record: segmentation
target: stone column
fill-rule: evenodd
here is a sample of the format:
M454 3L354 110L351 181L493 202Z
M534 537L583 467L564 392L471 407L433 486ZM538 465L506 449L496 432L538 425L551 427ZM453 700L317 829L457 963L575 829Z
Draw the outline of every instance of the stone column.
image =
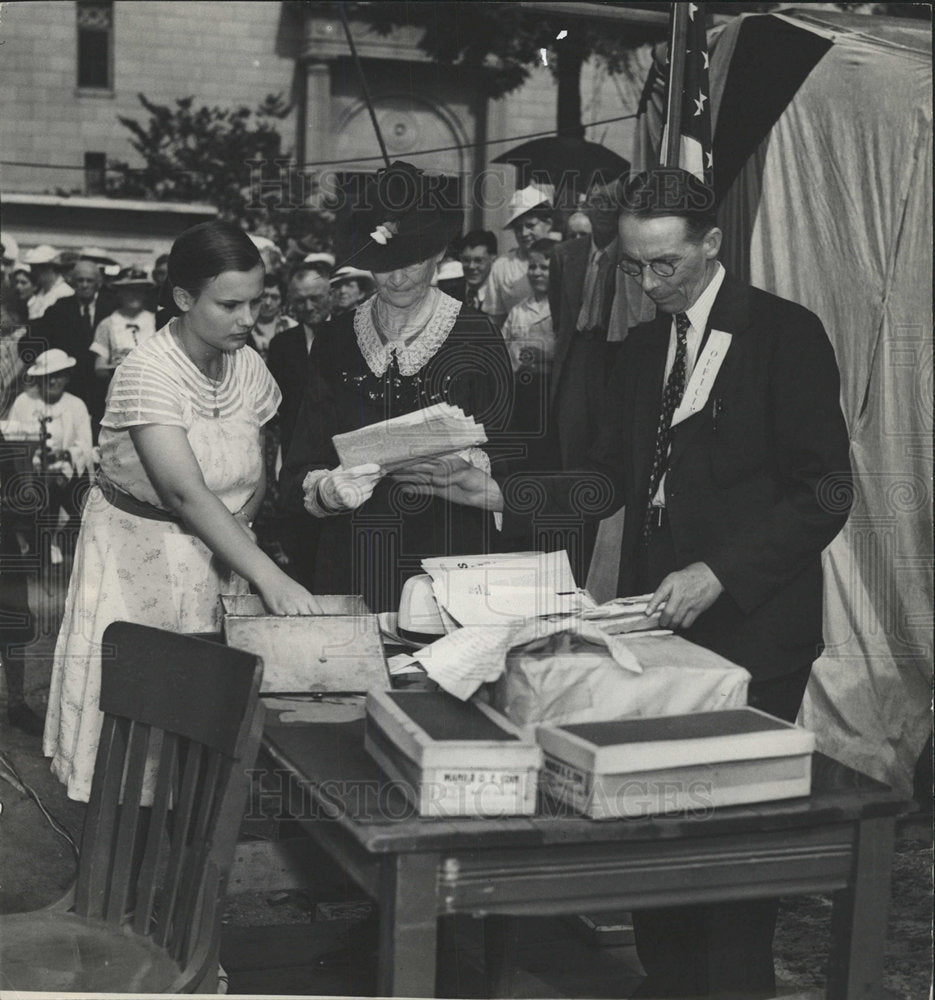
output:
M327 61L309 60L304 63L305 69L305 105L304 159L302 166L331 158L332 151L331 132L331 94L330 65ZM310 173L319 173L321 169L329 171L334 168L309 167Z

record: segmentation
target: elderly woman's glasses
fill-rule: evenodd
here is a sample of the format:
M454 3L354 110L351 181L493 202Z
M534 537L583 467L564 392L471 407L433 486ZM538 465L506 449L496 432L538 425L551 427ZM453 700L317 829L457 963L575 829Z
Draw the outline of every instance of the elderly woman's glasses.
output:
M625 257L618 262L617 267L626 274L635 277L641 276L645 267L649 266L653 273L660 277L671 277L675 272L679 262L672 262L665 260L654 260L644 263Z

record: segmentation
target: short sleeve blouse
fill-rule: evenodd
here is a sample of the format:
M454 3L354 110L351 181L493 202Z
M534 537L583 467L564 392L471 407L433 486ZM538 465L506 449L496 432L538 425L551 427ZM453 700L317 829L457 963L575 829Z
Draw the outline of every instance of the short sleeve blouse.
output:
M116 371L110 388L100 433L101 467L107 478L139 499L161 507L161 502L144 469L128 432L131 427L151 424L183 427L207 485L231 511L238 511L258 486L262 461L258 430L276 414L282 395L258 353L247 349L224 353L221 378L216 382L204 375L184 352L171 331L171 324L132 351Z

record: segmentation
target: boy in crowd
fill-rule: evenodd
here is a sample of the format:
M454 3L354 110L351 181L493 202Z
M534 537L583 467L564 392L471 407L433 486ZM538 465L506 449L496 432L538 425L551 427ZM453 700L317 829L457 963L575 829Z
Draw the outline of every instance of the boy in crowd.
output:
M529 434L531 447L543 430L549 379L555 350L555 340L548 296L551 258L556 245L552 239L544 238L532 243L527 252L527 280L531 293L511 309L502 327L502 333L507 344L515 376L514 413L514 428Z

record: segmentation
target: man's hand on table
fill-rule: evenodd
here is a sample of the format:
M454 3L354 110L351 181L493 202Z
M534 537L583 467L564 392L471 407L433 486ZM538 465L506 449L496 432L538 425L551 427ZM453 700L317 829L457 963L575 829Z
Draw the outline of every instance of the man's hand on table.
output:
M676 629L688 628L707 610L724 591L723 586L706 563L697 562L666 576L654 592L646 609L647 617L662 609L659 621L660 627Z

